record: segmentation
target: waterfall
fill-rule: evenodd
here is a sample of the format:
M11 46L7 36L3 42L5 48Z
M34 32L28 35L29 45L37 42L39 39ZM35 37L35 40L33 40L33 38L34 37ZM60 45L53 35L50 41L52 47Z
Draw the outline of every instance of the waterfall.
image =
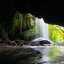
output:
M35 18L35 26L36 38L38 37L38 33L39 23L38 25L39 19L37 18Z
M41 37L47 39L49 39L48 30L48 24L45 23L42 17L41 19L36 18L35 21L35 26L36 30L35 28L37 34L38 30L39 32L37 35L36 33L36 37Z

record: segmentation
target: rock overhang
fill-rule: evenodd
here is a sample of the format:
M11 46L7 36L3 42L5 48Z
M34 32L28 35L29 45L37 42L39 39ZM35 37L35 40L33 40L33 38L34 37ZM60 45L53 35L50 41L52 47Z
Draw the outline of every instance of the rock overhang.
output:
M64 8L63 10L64 6L64 2L61 0L62 1L58 0L60 1L52 0L53 1L49 0L42 0L44 1L38 0L37 1L35 0L36 1L30 0L32 1L26 0L12 0L14 1L11 0L9 1L4 1L0 2L1 3L0 8L1 9L0 12L0 17L1 17L6 20L8 19L9 20L12 16L13 18L13 16L17 10L18 11L21 13L30 13L37 17L44 18L44 20L46 23L55 24L61 25L64 26L64 21L63 23L64 19Z

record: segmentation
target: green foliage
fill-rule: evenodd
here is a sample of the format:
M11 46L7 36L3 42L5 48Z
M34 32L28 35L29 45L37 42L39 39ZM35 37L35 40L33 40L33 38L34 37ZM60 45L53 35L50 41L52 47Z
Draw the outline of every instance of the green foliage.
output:
M11 21L6 21L0 22L0 35L1 33L0 37L2 35L3 38L10 38L11 36L12 39L16 37L16 36L20 37L21 36L22 38L21 34L22 36L23 32L27 31L32 31L32 29L33 29L35 25L34 20L34 16L33 15L29 13L25 14L22 14L17 11L16 12ZM29 33L30 33L31 32L29 32ZM27 34L27 36L28 36L28 35Z
M64 31L63 33L64 29L63 30L60 28L64 28L62 27L57 25L53 25L49 24L48 28L49 26L49 35L50 39L54 41L55 42L60 43L58 42L63 42L64 40Z
M31 37L36 37L34 36L39 35L40 32L39 31L40 27L38 25L37 27L38 29L36 33L35 28L35 18L32 14L28 13L26 14L22 14L17 11L16 12L14 16L13 15L12 21L6 21L0 22L0 33L2 36L2 37L7 39L8 38L10 37L13 38L11 37L16 38L13 36L19 36L20 37L21 35L21 38L23 34L24 38L26 37L27 39ZM49 24L48 26L49 30L49 36L52 41L59 43L59 42L63 42L64 40L64 27L59 26L57 25L53 25Z
M21 28L22 30L22 23L23 19L22 14L21 14L18 12L17 11L14 17L13 16L12 28L13 33L15 33L16 28L18 27L21 31L22 32Z
M18 12L17 11L14 17L13 16L12 28L11 33L14 35L12 36L16 35L16 37L18 33L19 37L21 36L22 38L22 34L24 37L25 33L27 33L28 31L29 35L31 30L32 32L31 33L31 35L34 30L32 31L32 29L33 29L35 25L34 20L34 16L29 13L27 14L22 14ZM28 38L28 33L27 36Z
M32 29L35 25L34 20L34 16L32 16L29 12L28 14L24 14L23 17L23 21L22 26L23 24L22 28L23 26L23 31L26 31Z
M36 33L35 28L34 26L34 28L26 31L22 33L24 36L24 37L26 40L31 38L35 38L35 36L39 34L39 29Z

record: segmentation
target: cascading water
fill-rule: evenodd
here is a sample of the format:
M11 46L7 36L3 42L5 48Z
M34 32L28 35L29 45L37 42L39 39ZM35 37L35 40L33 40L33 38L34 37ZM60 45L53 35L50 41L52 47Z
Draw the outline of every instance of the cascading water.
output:
M43 37L41 38L49 39L48 30L48 24L45 23L42 17L41 19L36 18L35 21L35 26L36 34L39 30L39 34L35 36L38 37Z
M48 24L45 23L42 17L40 20L39 18L35 18L35 27L36 35L35 39L31 41L31 43L35 42L34 43L36 42L37 43L42 40L43 45L44 44L43 41L43 40L47 41L45 40L49 40L48 30ZM33 48L39 51L42 53L42 57L40 61L41 64L49 64L48 49L47 45L46 47L44 46L30 46L30 48ZM51 43L53 43L52 41ZM51 41L49 41L49 42L50 42ZM34 48L34 47L35 47L36 48Z
M37 18L35 18L35 27L36 37L35 37L36 39L39 35L38 34L39 29L38 31L39 27L39 23L38 25L39 19Z
M46 40L44 41L49 40L48 29L48 24L45 23L42 17L40 20L39 18L35 18L35 29L36 35L35 39L30 42L31 43L33 44L33 42L36 43L34 42L39 43L39 41L42 41L43 45L44 44L43 40ZM48 47L46 46L47 47L43 46L37 46L33 45L35 46L27 46L27 47L35 49L41 52L42 53L42 57L40 61L41 64L49 64L49 60L50 62L48 55ZM51 42L52 45L54 43L52 41L48 41Z

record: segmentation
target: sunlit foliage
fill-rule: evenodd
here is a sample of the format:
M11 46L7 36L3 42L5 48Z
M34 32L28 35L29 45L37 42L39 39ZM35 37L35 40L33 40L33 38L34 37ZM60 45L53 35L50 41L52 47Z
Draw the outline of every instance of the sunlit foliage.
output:
M56 25L53 25L49 24L49 35L50 39L57 43L62 42L64 41L64 28L60 26ZM62 28L63 28L63 29L62 30Z

